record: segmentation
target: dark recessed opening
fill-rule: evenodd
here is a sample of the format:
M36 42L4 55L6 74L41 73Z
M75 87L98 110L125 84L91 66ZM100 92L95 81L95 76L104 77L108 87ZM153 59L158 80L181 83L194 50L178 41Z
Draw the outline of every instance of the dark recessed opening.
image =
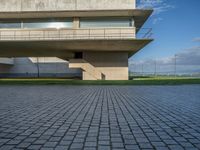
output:
M76 52L75 54L75 58L78 59L82 59L83 57L83 53L81 52Z

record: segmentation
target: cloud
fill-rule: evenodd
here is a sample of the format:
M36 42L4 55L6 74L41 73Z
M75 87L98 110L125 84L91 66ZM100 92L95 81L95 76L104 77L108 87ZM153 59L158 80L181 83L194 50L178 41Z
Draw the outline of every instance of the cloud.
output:
M200 42L200 37L196 37L198 38L194 38L193 41L196 42Z
M154 18L152 22L153 24L157 24L159 22L163 20L163 18L159 17L158 18Z
M179 63L181 65L200 65L200 46L196 46L198 47L194 47L186 49L184 51L177 54L177 63Z
M164 19L159 16L159 17L157 16L164 12L168 11L174 8L176 8L172 5L167 3L169 1L165 0L137 0L137 7L140 8L144 8L142 9L147 8L147 9L149 8L154 9L153 15L155 18L153 20L153 24L155 24L163 20Z
M149 59L138 61L131 61L130 64L130 70L137 70L136 68L138 67L141 72L141 66L145 66L145 71L148 72L153 72L155 69L155 63L157 66L157 70L158 68L159 72L166 72L170 73L171 71L173 74L174 70L175 62L175 57L176 59L176 64L178 69L177 69L179 73L182 72L190 73L192 72L196 72L200 73L200 46L196 46L191 48L185 49L181 52L180 52L173 56L161 58L154 60L156 59ZM136 67L133 67L134 66Z
M196 46L198 47L194 47L183 50L183 51L176 54L176 59L177 65L200 65L200 46ZM156 64L165 65L173 65L175 60L175 54L174 56L166 57L154 60L153 59L141 60L143 61L134 62L137 64L142 64L146 63L147 64L152 63L156 61L158 63Z
M167 0L138 0L137 2L138 6L136 7L141 8L153 8L154 10L154 15L159 14L163 12L167 11L173 8L174 8L174 6L170 4L167 3Z

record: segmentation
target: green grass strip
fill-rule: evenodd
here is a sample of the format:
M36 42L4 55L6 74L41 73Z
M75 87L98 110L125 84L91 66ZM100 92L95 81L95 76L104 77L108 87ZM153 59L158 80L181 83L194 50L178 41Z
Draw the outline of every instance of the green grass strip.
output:
M200 78L137 78L137 79L126 81L104 81L100 80L94 81L73 80L65 79L0 79L0 85L175 85L194 84L200 84Z

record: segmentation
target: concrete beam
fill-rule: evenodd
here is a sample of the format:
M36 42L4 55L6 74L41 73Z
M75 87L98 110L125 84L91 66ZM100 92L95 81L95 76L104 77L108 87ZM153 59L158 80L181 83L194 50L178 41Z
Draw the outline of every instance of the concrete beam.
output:
M135 0L1 0L0 7L0 11L8 12L25 11L53 11L72 10L93 10L112 9L131 9L136 7L136 3Z
M92 39L88 40L51 40L37 41L39 40L31 41L0 41L0 45L1 49L0 57L44 57L42 56L51 57L69 57L73 58L75 52L90 51L98 51L107 52L111 51L126 52L135 53L141 49L146 45L152 41L153 40L147 39L140 40L134 39L111 39L99 40Z

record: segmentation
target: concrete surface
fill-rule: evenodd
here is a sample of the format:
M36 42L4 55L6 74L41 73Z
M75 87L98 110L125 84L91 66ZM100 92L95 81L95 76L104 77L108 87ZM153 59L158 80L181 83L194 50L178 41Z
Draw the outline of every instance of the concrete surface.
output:
M0 12L9 12L14 11L12 12L21 11L53 11L72 10L91 10L118 9L131 9L135 8L135 0L1 0L0 7Z
M109 52L105 53L101 52L84 52L83 55L83 59L87 61L90 64L98 71L102 73L102 77L99 79L104 80L128 80L128 53L124 52ZM87 71L90 69L83 71L83 80L95 80L94 76L91 74L88 73L91 71Z
M135 32L136 28L135 27L117 28L113 28L115 27L111 28L91 28L85 29L81 28L77 29L67 29L63 28L59 29L54 28L34 29L20 29L22 28L16 29L0 29L0 42L5 41L34 41L53 40L53 41L60 40L64 40L68 39L72 40L83 39L89 39L87 40L94 39L134 39L136 38L136 34ZM78 26L76 21L75 20L74 26Z
M0 66L1 64L8 65L13 65L14 63L13 59L14 60L13 58L1 58L0 56Z
M128 80L129 76L128 71L128 53L124 52L109 52L105 53L101 52L84 52L83 55L83 59L71 59L69 62L69 68L81 68L83 71L83 75L82 79L85 80Z
M194 150L200 149L200 86L195 86L189 85L187 86L0 86L0 149L3 150L44 149L49 150L53 149L91 150L95 149L102 150L124 150L151 149L166 150L164 149L179 150L185 149Z

